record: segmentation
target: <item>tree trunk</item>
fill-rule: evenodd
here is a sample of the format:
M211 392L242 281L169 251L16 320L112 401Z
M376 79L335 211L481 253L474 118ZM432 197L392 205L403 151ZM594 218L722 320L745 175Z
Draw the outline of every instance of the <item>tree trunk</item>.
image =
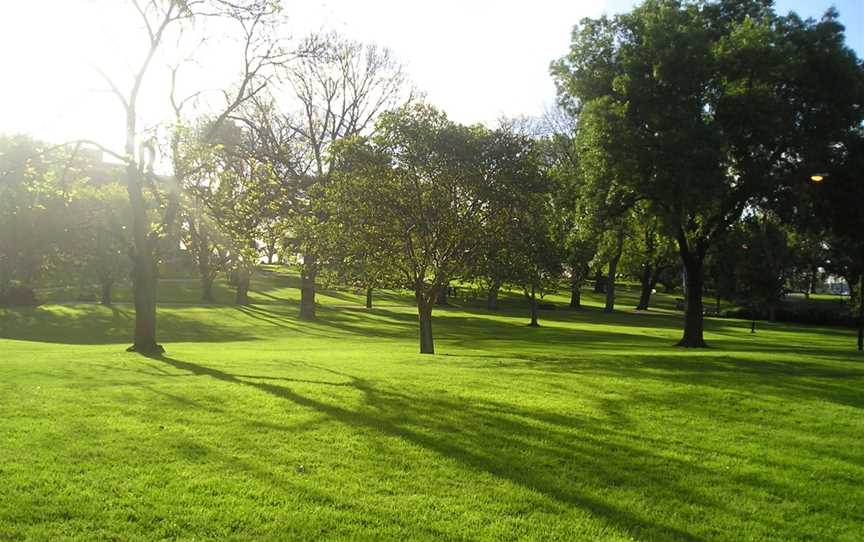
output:
M776 317L777 307L775 302L770 302L768 305L768 318L769 322L776 322L777 316Z
M597 269L595 277L594 285L593 289L594 293L605 293L606 290L605 285L605 280L602 274L602 269Z
M434 354L434 344L432 330L432 303L426 299L423 293L418 291L415 295L417 301L419 322L419 328L420 354Z
M539 327L538 314L538 309L536 295L536 286L533 282L532 284L529 297L530 311L531 319L529 325L531 327Z
M615 283L617 272L617 267L623 253L624 233L623 229L618 233L616 245L616 251L609 263L608 276L606 286L606 299L604 311L608 313L614 312L615 296Z
M112 298L113 280L109 278L102 278L100 282L101 282L101 293L100 302L102 305L109 306L112 304Z
M808 280L805 293L805 299L810 299L810 295L816 293L816 280L818 271L815 265L812 266L808 275Z
M500 284L494 281L490 286L487 293L487 310L498 310L498 297L500 288Z
M700 250L694 253L687 247L687 242L679 235L679 250L684 268L686 305L685 312L684 333L682 338L676 345L689 348L707 348L704 338L704 321L702 296L704 284L704 251Z
M128 159L125 169L126 187L129 198L132 223L132 237L133 245L130 252L132 266L131 270L135 313L135 319L133 343L127 350L147 354L162 354L165 349L156 340L157 317L156 312L156 302L158 282L158 264L156 254L156 241L148 211L148 204L144 197L143 186L144 165L136 162L133 158L136 154L137 118L135 101L130 100L126 105L126 133L124 151Z
M448 286L442 286L438 291L436 299L436 304L440 306L449 306L448 299Z
M300 318L307 320L314 320L316 316L315 297L315 282L317 275L317 261L316 257L310 254L305 254L303 258L303 264L301 267L301 287Z
M206 226L202 224L197 229L198 233L197 246L197 257L198 269L201 285L201 298L203 302L209 303L213 301L212 286L214 278L211 269L211 254L209 240L206 230Z
M650 300L654 286L652 282L653 275L650 264L643 265L643 271L640 279L641 289L640 298L636 308L637 311L648 311Z
M156 342L156 299L158 275L156 262L151 243L147 240L140 249L136 248L133 258L132 280L133 284L133 296L135 312L134 338L133 345L126 350L147 354L160 354L164 352L164 348Z
M202 302L208 303L212 303L214 301L212 289L215 277L211 272L205 275L201 275L200 279L202 292Z
M857 347L858 351L864 351L864 273L862 273L859 278L859 290L858 299L859 303L858 326Z
M581 276L574 275L571 279L571 297L569 307L572 309L581 309Z
M365 306L368 310L373 308L373 288L371 287L367 287L366 290L366 295Z
M268 264L274 264L275 262L276 251L275 246L271 245L267 247L267 254Z
M249 300L248 293L250 286L251 275L250 270L242 269L237 272L237 282L236 289L235 304L239 306L250 305Z
M615 276L617 269L617 260L614 265L611 261L607 278L604 312L610 313L614 312L615 294Z

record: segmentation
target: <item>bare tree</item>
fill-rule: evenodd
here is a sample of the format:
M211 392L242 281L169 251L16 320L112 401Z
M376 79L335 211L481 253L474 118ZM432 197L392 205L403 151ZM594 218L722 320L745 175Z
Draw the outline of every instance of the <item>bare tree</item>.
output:
M126 185L132 213L132 244L129 251L132 262L132 275L135 312L134 344L127 350L156 355L165 350L157 343L156 320L156 298L158 275L158 243L161 236L176 219L180 201L180 184L175 182L162 186L153 170L155 158L155 142L151 140L142 141L138 121L138 105L142 87L158 51L165 46L170 34L179 35L195 21L217 18L236 22L243 31L245 68L241 74L239 85L233 92L225 92L226 104L213 123L213 131L244 103L262 91L269 79L263 73L285 58L285 54L277 44L261 38L268 24L278 11L278 6L271 0L129 0L139 18L147 43L146 51L133 75L131 87L125 90L104 72L100 72L125 112L125 144L123 153L114 152L95 142L86 141L125 163ZM188 175L188 162L172 155L178 180ZM178 116L183 104L175 100L172 87L172 103ZM155 220L150 210L154 201L159 213ZM175 69L172 81L177 82Z
M329 181L333 166L328 150L338 140L371 132L376 118L384 111L411 101L413 96L402 66L388 49L347 40L334 33L309 36L301 49L315 52L279 69L280 85L274 87L268 98L255 100L256 107L243 116L243 121L255 131L261 150L281 173L286 195L286 213L291 216L293 249L302 255L300 318L315 319L315 283L322 255L318 238L319 224L324 217L316 204L323 189Z

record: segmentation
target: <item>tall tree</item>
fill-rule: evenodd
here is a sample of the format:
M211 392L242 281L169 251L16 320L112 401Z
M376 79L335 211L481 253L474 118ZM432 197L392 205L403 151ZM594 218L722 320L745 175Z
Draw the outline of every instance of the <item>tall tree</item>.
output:
M818 182L810 181L808 187L799 187L801 192L809 192L808 200L814 205L808 209L813 209L822 220L829 233L827 244L831 253L831 267L846 279L857 300L857 347L859 351L864 350L864 234L864 214L860 211L864 200L864 134L860 127L853 130L838 144L830 147L827 174L822 180ZM812 175L804 171L797 179L810 179Z
M551 196L552 185L551 178L543 169L539 142L533 135L510 122L504 122L500 128L490 131L474 128L482 140L481 173L497 183L496 196L488 202L489 212L483 231L482 247L466 277L482 276L490 287L486 305L493 309L497 306L497 290L504 284L513 285L523 291L531 309L531 326L538 326L537 296L556 288L560 279L562 251L557 241L563 236L558 230L563 227Z
M0 303L4 299L11 303L35 303L34 282L56 261L64 227L65 211L72 182L79 164L72 162L75 153L66 158L67 162L64 167L58 167L64 160L50 161L44 145L26 136L0 136Z
M338 147L336 174L328 193L328 211L346 244L355 246L357 252L370 251L386 254L390 265L400 277L401 284L413 290L417 304L421 353L433 354L432 309L438 294L450 278L466 275L482 245L484 237L484 225L488 223L492 207L489 203L494 197L501 180L492 167L485 169L482 131L457 125L447 119L444 114L425 104L416 104L382 115L373 138L355 138Z
M588 104L582 109L575 142L579 158L580 195L576 201L584 226L598 235L594 261L600 267L607 267L605 286L606 301L604 311L614 312L616 278L620 260L624 252L625 244L633 230L634 208L639 198L631 187L641 174L638 163L630 153L632 142L628 135L624 109L609 99L598 99Z
M131 84L125 89L107 74L101 72L123 110L125 122L125 143L123 152L113 151L97 142L84 142L98 147L125 164L125 182L132 215L132 246L130 250L135 316L133 345L127 350L149 354L165 352L157 340L156 300L160 238L177 217L180 200L180 191L176 182L166 184L153 172L156 159L155 143L142 135L139 124L139 99L154 60L168 39L182 37L182 30L195 21L223 18L236 22L244 34L243 52L244 64L241 81L214 125L218 125L245 102L261 91L266 82L259 79L263 72L284 57L284 52L269 39L260 39L261 33L278 11L277 3L260 0L132 0L131 4L139 18L146 44L143 55L134 69ZM175 174L179 180L186 176L181 163L175 161ZM155 206L159 211L158 218L154 219L152 210Z
M641 204L636 207L633 217L633 232L623 257L625 272L639 281L640 287L640 296L636 306L636 311L645 311L649 309L650 301L655 288L664 272L676 267L678 263L677 252L674 245L674 240L663 233L662 224L646 205Z
M111 305L113 290L116 283L128 277L129 265L128 251L130 217L128 200L125 195L122 184L111 182L103 185L87 183L77 188L68 203L64 221L67 226L67 235L62 247L65 258L72 269L80 270L83 280L90 284L95 278L100 288L100 302L104 305Z
M681 347L705 347L702 299L705 257L709 247L739 218L746 207L760 204L785 185L790 170L807 158L812 148L822 148L861 120L861 72L857 56L843 44L843 28L832 10L819 21L801 21L797 16L777 17L768 0L724 1L647 0L631 12L611 19L584 20L574 31L570 54L552 65L562 102L579 111L597 102L619 113L624 130L616 130L608 145L597 139L594 147L609 153L609 145L622 146L638 165L639 175L625 177L635 193L651 202L667 230L674 234L686 276L686 312ZM839 94L837 87L851 90Z
M586 190L586 184L580 169L576 140L578 124L572 111L564 107L558 106L547 109L539 120L535 134L543 173L551 182L551 209L555 223L553 230L556 244L562 251L560 255L563 259L564 269L570 284L570 309L581 309L581 288L590 271L590 263L596 256L600 236L595 229L599 224L588 213L581 200Z
M752 215L742 220L737 226L738 234L737 238L739 247L736 260L735 275L736 292L738 299L749 305L754 312L767 312L769 320L775 321L777 305L786 293L793 262L793 256L786 231L778 225L773 217Z
M388 49L349 40L334 33L309 36L303 48L315 52L280 70L280 80L284 84L267 98L256 101L257 107L243 116L243 120L256 131L261 144L259 148L282 174L285 191L284 213L291 219L293 249L300 254L301 295L300 318L315 319L315 283L324 257L321 224L325 218L320 201L332 175L334 164L330 147L339 140L371 133L378 115L412 99L403 68Z

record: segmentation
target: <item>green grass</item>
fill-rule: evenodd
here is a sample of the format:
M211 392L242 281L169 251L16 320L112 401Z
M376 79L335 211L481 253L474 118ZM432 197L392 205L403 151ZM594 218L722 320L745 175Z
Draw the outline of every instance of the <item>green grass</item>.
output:
M125 353L132 316L130 306L47 305L34 309L0 311L0 540L517 540L861 540L864 519L864 358L853 352L854 334L851 330L765 324L752 336L747 322L709 319L706 338L714 348L703 352L675 349L681 317L668 310L632 314L636 291L623 289L622 311L609 315L599 311L600 297L586 294L586 311L543 311L540 329L529 328L518 295L505 300L503 311L492 315L470 302L435 311L436 357L417 355L415 315L406 295L385 292L377 309L363 310L360 292L332 291L322 296L319 321L299 323L293 277L255 277L254 307L172 305L160 309L161 337L169 351L162 359ZM164 286L181 303L194 303L194 288ZM659 296L660 306L674 306L674 297Z

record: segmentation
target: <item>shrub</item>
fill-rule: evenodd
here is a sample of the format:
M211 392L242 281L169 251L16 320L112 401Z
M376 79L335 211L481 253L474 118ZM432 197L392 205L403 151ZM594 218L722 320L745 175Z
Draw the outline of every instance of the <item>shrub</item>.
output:
M778 306L775 314L777 322L781 322L816 325L841 326L855 326L855 318L851 313L849 305L839 305L832 306L824 304L802 303L783 303ZM723 311L721 316L727 318L734 318L750 320L755 316L751 308L744 307ZM755 315L756 320L768 320L768 310L756 310Z

